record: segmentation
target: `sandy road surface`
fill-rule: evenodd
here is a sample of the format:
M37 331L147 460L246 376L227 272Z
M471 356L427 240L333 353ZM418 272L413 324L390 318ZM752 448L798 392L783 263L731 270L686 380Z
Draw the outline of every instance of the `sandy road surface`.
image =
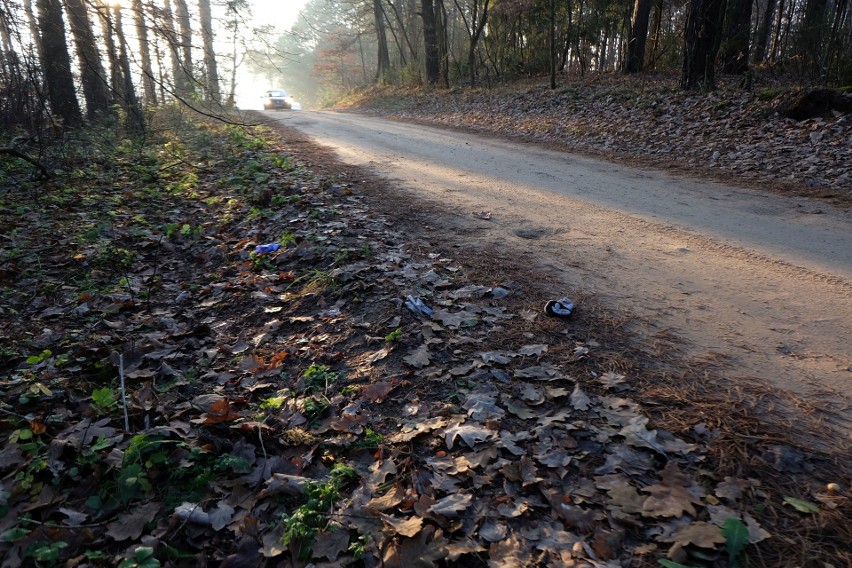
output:
M470 245L499 247L529 260L531 268L556 271L563 280L565 294L580 290L639 316L644 323L639 333L649 337L671 334L681 340L686 361L722 363L725 375L740 380L762 379L801 396L830 404L839 415L838 427L849 432L852 394L852 211L836 209L821 203L710 183L700 183L536 147L451 131L336 112L266 113L335 150L343 162L368 168L421 198L442 202L450 211L467 214L436 221Z

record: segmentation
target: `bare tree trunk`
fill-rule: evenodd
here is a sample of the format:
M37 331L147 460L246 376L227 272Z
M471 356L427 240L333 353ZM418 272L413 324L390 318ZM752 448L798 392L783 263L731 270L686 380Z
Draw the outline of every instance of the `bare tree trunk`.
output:
M63 120L65 125L71 126L79 124L82 120L82 116L76 95L66 37L62 9L59 0L37 0L38 18L42 48L41 52L43 56L42 65L48 90L48 98L52 112Z
M42 50L42 45L36 17L32 5L32 0L23 0L23 4L27 17L31 40L35 45L36 52L39 58L39 61L44 61L44 56Z
M754 48L752 51L752 62L757 63L764 61L767 57L767 48L769 41L769 36L771 28L772 20L776 5L776 0L767 0L766 9L759 23Z
M110 92L110 104L121 99L122 84L121 83L121 71L117 52L115 44L115 29L109 7L104 6L99 12L102 27L104 31L103 36L106 48L110 71L110 80L109 84Z
M127 49L127 44L123 29L121 9L120 5L116 4L113 7L113 23L119 48L118 53L119 65L121 72L121 85L120 94L123 105L127 113L128 125L134 129L144 127L144 121L138 105L138 100L132 80L131 71Z
M447 25L447 15L444 3L444 0L434 0L435 4L435 29L437 41L439 62L440 62L440 79L442 87L449 88L449 83L448 77L449 69L449 55Z
M435 8L432 0L421 0L421 15L423 23L423 27L425 58L425 68L428 85L434 85L438 82L440 75L440 68L436 30Z
M172 7L171 0L164 0L164 4L160 14L160 21L159 34L165 41L167 45L171 66L171 82L174 93L184 93L187 89L184 84L185 82L185 75L182 68L181 43L175 27L175 17Z
M799 36L798 49L813 77L824 77L823 56L824 40L828 34L826 33L827 23L827 0L807 0L804 17Z
M648 30L652 0L636 0L634 6L629 37L627 45L627 49L625 73L636 73L643 69Z
M725 4L725 0L691 0L686 28L683 67L681 79L681 87L685 89L692 89L700 87L705 90L711 90L715 88L715 64L720 42L722 18Z
M375 79L376 83L384 83L386 75L390 68L390 61L383 13L382 0L373 0L374 18L376 31L378 52L377 65L377 69Z
M656 56L658 49L661 30L661 25L663 6L663 0L655 0L655 13L653 31L651 36L652 40L650 60L649 61L649 65L653 66L656 62Z
M68 11L70 28L74 37L80 66L81 80L86 106L86 115L89 120L95 120L100 115L105 115L109 110L109 93L107 79L93 32L86 5L80 0L66 0L66 6Z
M134 13L134 17L139 46L140 61L142 70L142 79L143 91L146 103L156 105L157 101L154 77L152 69L148 37L148 29L145 18L144 8L141 0L132 0L132 9Z
M555 19L555 0L549 0L549 58L550 86L551 90L556 89L556 35L555 30L556 26Z
M179 77L176 77L177 90L182 96L194 91L195 87L194 73L192 59L192 32L189 11L185 0L174 0L175 10L180 29L179 40L179 44L181 52Z
M202 37L204 52L204 57L207 79L206 90L209 101L215 104L221 104L221 94L219 77L213 42L214 37L213 33L211 7L209 0L199 0L199 13L201 25Z
M778 6L771 50L769 58L771 62L775 62L777 56L780 55L781 29L785 6L785 0L778 0Z
M722 36L722 44L720 56L723 73L742 75L747 71L749 58L749 49L753 0L728 0Z

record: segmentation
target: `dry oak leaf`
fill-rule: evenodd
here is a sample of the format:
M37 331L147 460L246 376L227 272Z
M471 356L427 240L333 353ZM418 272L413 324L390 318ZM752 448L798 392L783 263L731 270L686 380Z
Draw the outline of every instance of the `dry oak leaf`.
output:
M428 366L431 360L429 350L427 344L423 344L416 349L409 352L409 355L403 358L404 361L413 367L418 368L422 368Z
M400 483L396 483L385 495L371 499L366 505L366 508L377 511L384 511L394 507L404 500L405 496L405 491ZM409 537L413 535L405 535Z
M414 537L423 529L423 518L415 516L406 519L400 518L385 514L380 514L381 519L398 535L406 537Z
M703 548L714 548L718 544L722 544L726 542L726 538L723 536L721 527L710 523L699 521L683 526L670 535L659 539L662 542L670 542L686 546L690 544Z
M151 502L135 507L126 513L119 515L117 519L107 525L107 535L117 541L121 541L129 539L135 540L139 538L143 532L146 525L153 520L161 508L162 504L158 502Z
M615 509L622 513L629 514L643 512L643 506L645 499L635 488L626 483L623 485L616 486L608 490L609 501L608 506L611 510Z
M349 531L338 528L338 530L324 531L317 533L311 550L313 558L325 558L332 562L348 549L350 537Z
M575 410L584 411L588 409L591 404L591 400L580 387L577 383L570 397L571 405Z
M364 388L362 392L363 392L364 397L375 403L379 403L398 385L398 381L385 381L373 383Z
M448 559L451 562L457 561L459 557L466 554L474 554L486 551L484 547L469 537L465 537L464 539L453 542L447 545Z
M429 507L428 511L448 517L456 517L461 512L465 510L472 504L472 494L453 494L439 500Z
M214 508L209 511L209 517L211 526L215 531L219 531L232 522L235 510L235 509L223 501L221 502Z
M382 559L382 567L387 568L432 568L437 566L436 562L444 559L448 556L447 546L447 540L443 535L442 531L436 530L434 526L427 525L414 538L404 539L399 542L393 541L389 543Z
M481 425L472 425L459 423L445 429L445 440L448 449L452 449L456 438L460 437L469 447L474 448L476 443L488 440L495 436L495 432Z
M407 422L400 427L400 431L395 434L388 436L387 440L392 443L406 442L410 441L419 435L430 432L437 429L442 428L447 425L447 419L440 417L435 417L426 420Z
M531 555L531 551L523 547L523 542L518 540L517 536L510 534L509 537L493 543L489 546L489 568L515 568L528 565Z
M517 402L504 399L504 405L509 412L524 420L535 418L538 414L535 412L522 402Z
M747 479L741 479L730 477L725 477L724 481L719 483L716 487L715 494L717 497L733 501L739 500L747 489L760 485L759 480Z
M678 517L686 513L692 516L696 514L693 504L702 504L701 498L692 491L699 492L700 488L695 485L692 478L681 472L674 461L669 461L661 474L662 478L661 483L643 488L641 491L652 494L644 501L642 515L648 517Z

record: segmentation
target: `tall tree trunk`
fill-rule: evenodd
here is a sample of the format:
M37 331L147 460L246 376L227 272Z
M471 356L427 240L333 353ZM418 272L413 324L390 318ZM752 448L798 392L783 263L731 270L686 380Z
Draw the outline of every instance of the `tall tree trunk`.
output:
M421 15L423 23L423 29L425 56L425 67L428 84L433 86L438 82L440 75L440 66L437 39L436 30L436 25L435 8L432 0L421 0Z
M705 90L711 90L715 88L715 64L720 42L722 18L725 4L725 0L691 0L685 33L685 43L682 75L680 84L683 89L692 89L700 87Z
M185 0L174 0L175 10L180 30L179 41L181 52L179 77L175 77L178 88L178 92L182 95L186 95L194 91L195 87L195 83L192 56L192 32L189 11Z
M753 10L753 0L728 0L722 35L722 43L720 57L723 73L740 75L746 73L748 66L752 8Z
M118 44L118 51L119 67L121 71L121 82L120 95L123 106L127 112L128 124L131 128L140 128L144 126L144 122L138 104L138 100L132 80L131 71L127 49L127 43L123 30L122 15L120 5L116 4L113 7L113 23Z
M109 6L105 6L97 12L99 12L103 34L110 70L110 80L109 84L110 94L110 104L121 99L122 84L121 79L121 70L118 55L115 44L115 28Z
M769 58L770 62L775 62L777 56L780 55L781 29L785 6L785 0L778 0L778 5L772 42Z
M183 93L187 90L184 85L185 81L185 76L182 65L181 44L180 39L176 31L175 22L175 17L172 7L171 0L165 0L161 14L161 35L166 42L168 49L171 65L171 75L173 94L178 93Z
M555 5L555 0L549 0L549 58L550 86L551 90L556 89L556 38Z
M435 12L435 27L438 50L438 54L440 65L440 79L441 85L445 88L449 88L449 82L448 78L449 70L449 55L447 25L447 15L444 3L444 0L434 0Z
M142 79L143 91L146 103L156 105L157 101L154 77L152 68L148 36L148 29L145 17L145 13L142 0L132 0L132 9L134 13L134 17L139 46L139 50L142 73Z
M66 125L71 126L79 124L82 120L82 115L76 95L66 37L62 9L59 0L37 0L38 16L43 59L42 64L48 91L48 98L52 112L62 118Z
M109 98L108 81L96 43L86 5L82 0L66 0L66 5L68 12L70 28L74 37L80 66L81 80L86 106L86 115L89 120L94 120L100 115L104 115L108 112L110 103Z
M210 0L199 0L199 12L201 27L204 52L204 57L207 79L206 89L209 101L215 104L221 104L221 95L220 84L213 42L214 38L212 24L212 17Z
M657 53L660 39L662 14L663 8L663 0L655 0L655 12L653 30L651 36L652 42L651 49L651 53L649 61L649 65L653 66L656 62Z
M488 20L488 13L491 0L481 0L482 4L480 6L480 0L473 0L470 12L470 20L466 21L466 25L469 37L468 55L467 59L470 81L470 85L473 89L476 85L477 70L476 61L476 50L483 31ZM460 13L465 12L459 4L459 0L453 0Z
M390 60L387 42L387 37L385 27L383 8L381 4L382 0L373 0L374 19L376 31L378 52L377 57L377 69L375 79L376 83L384 83L386 75L390 68Z
M823 51L824 41L827 37L827 0L807 0L798 45L799 53L814 77L820 77L824 76L823 61Z
M628 39L625 70L626 73L635 73L641 71L644 66L645 53L652 0L636 0L631 21L631 27Z
M767 57L767 48L769 44L769 37L771 28L772 20L776 5L776 0L767 0L765 11L759 23L755 43L752 52L752 62L757 63L764 61Z
M37 19L33 10L32 0L23 0L23 5L27 18L29 30L31 36L31 40L35 45L35 51L39 58L39 61L44 61L43 49L37 22Z

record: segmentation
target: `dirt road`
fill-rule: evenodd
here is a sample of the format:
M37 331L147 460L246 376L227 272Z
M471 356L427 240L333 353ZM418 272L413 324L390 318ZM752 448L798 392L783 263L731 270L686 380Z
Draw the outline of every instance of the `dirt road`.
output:
M813 401L830 404L847 436L852 414L848 403L852 397L852 212L818 202L709 183L703 183L487 137L337 112L266 113L334 150L343 162L364 167L394 182L400 190L442 205L449 214L436 220L435 226L478 248L498 247L528 260L531 269L558 273L564 286L554 295L592 294L609 305L637 315L642 323L635 331L641 338L677 337L685 361L720 364L726 376L745 381L759 379Z

